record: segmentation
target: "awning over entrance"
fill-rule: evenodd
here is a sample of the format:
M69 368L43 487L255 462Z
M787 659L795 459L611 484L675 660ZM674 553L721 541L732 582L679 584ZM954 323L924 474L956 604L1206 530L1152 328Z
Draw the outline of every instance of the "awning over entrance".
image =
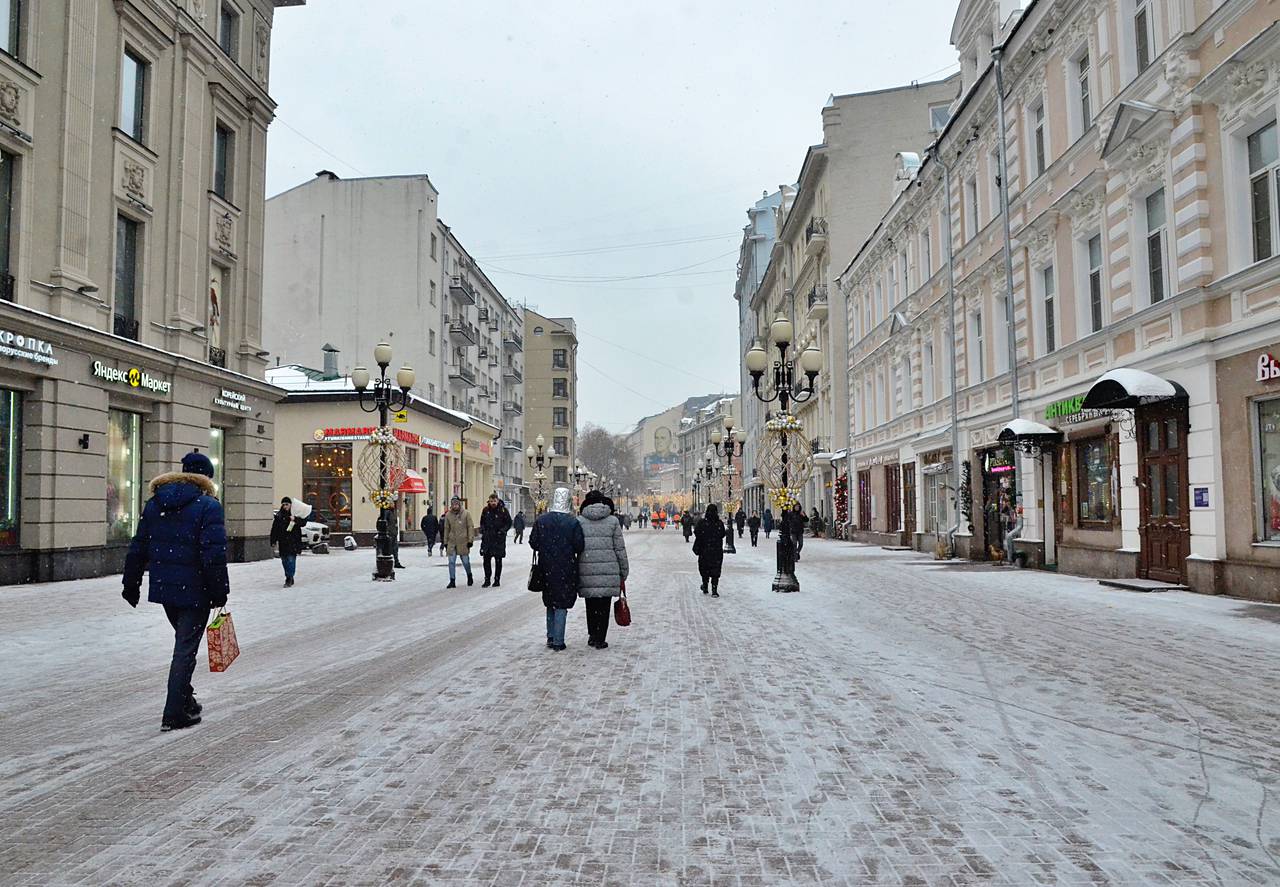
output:
M1139 406L1177 398L1187 398L1187 392L1178 384L1145 371L1129 368L1120 368L1108 372L1097 379L1086 394L1081 405L1081 409L1131 409Z
M1006 444L1013 444L1024 447L1029 445L1039 447L1058 443L1064 438L1061 432L1044 424L1026 419L1018 418L1011 421L1002 428L997 437L998 442Z
M399 492L405 493L424 494L428 492L426 484L422 476L417 472L411 469L404 469L405 476L398 488Z

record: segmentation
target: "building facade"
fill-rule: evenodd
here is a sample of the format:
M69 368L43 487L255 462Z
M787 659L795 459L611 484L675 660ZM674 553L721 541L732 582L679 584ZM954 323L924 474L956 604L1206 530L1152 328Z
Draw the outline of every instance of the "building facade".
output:
M565 317L558 318L546 317L526 307L524 315L525 383L525 438L531 442L542 434L546 446L554 449L555 456L548 473L549 490L553 485L573 485L573 467L577 457L576 435L577 421L577 353L578 343L575 320ZM532 514L532 502L527 509Z
M724 398L725 393L691 397L657 414L648 416L638 421L635 429L628 435L627 444L636 464L640 467L643 479L643 490L658 489L659 475L667 469L676 468L678 480L683 478L681 451L679 436L682 427L682 420L696 416L699 410Z
M724 435L724 418L732 416L737 424L741 424L741 398L737 396L721 396L681 420L678 436L678 448L681 459L681 489L685 492L691 492L698 473L705 465L705 461L712 443L712 433L718 431ZM734 461L735 475L728 497L722 495L713 500L719 503L727 500L736 501L742 494L742 474L741 461L735 456ZM722 456L712 455L713 462L728 462Z
M789 317L795 326L795 352L815 344L825 357L814 395L792 408L815 455L813 474L800 493L805 511L816 508L829 519L833 515L836 455L847 452L848 439L847 338L844 333L846 310L844 295L834 284L836 276L876 226L893 198L895 152L921 150L944 122L959 85L958 77L874 92L832 97L822 111L823 142L808 149L795 188L783 188L775 213L776 236L768 266L749 304L760 336L765 336L769 322L780 313Z
M868 540L906 542L927 550L954 529L957 552L974 558L1009 558L1085 575L1131 578L1273 600L1280 597L1280 472L1276 472L1280 378L1273 355L1280 346L1280 255L1276 123L1280 100L1280 27L1270 12L1247 0L1189 4L1154 0L1040 0L1019 12L996 0L968 0L958 8L953 38L962 58L963 91L946 129L868 242L839 277L847 300L855 501L850 523ZM1012 275L1005 273L996 72L990 60L990 46L1001 46ZM950 298L948 267L954 269L955 299Z
M240 560L269 554L272 434L277 391L263 381L261 270L266 135L275 107L268 91L271 28L276 7L301 5L301 0L193 0L186 2L9 3L0 56L0 297L0 582L43 581L98 575L120 569L152 477L174 468L183 454L199 448L215 461L219 494L225 503L230 556Z

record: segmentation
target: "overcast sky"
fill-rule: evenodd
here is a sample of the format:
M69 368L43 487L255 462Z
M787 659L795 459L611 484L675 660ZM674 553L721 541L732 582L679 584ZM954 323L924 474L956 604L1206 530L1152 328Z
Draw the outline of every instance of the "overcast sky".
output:
M807 146L821 139L820 110L829 95L876 89L944 76L957 69L949 38L955 0L909 0L897 3L725 0L678 3L550 2L439 3L422 0L309 0L305 7L277 9L273 38L271 91L279 106L268 144L268 195L293 187L324 167L345 176L427 173L440 191L439 213L510 301L577 318L580 338L580 420L626 432L637 419L694 395L737 388L738 368L734 272L745 210L764 191L795 180Z

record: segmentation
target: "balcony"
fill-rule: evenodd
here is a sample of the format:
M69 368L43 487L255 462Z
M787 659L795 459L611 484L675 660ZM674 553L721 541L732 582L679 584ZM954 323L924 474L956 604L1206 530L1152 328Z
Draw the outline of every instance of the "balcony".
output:
M820 438L816 437L810 440L811 451L814 455L823 452L821 444Z
M226 353L225 349L210 346L208 350L208 362L213 366L224 368L226 367Z
M504 401L502 405L504 413L509 413L515 415L521 415L523 412L523 406L521 402L515 399Z
M115 314L113 320L113 333L117 336L134 340L138 340L139 334L139 324L138 320L119 314Z
M487 322L487 328L489 332L497 332L500 327L499 320L495 313L495 315L490 317Z
M521 335L514 331L509 331L503 335L503 346L510 350L519 352L523 350L523 339Z
M499 390L496 384L488 390L488 401L490 404L494 404L498 403L500 394Z
M523 377L521 369L511 364L507 364L503 370L503 378L516 383L523 382Z
M816 285L809 293L807 299L810 317L817 319L826 319L828 315L828 302L827 289L826 285Z
M449 316L446 321L449 334L454 342L463 342L474 346L478 340L478 329L461 316Z
M461 362L449 366L449 380L460 384L465 387L471 387L476 385L477 375L475 367L469 363L465 362Z
M807 256L818 256L826 249L828 237L828 229L826 220L822 217L812 217L805 230L805 250Z
M479 324L484 324L489 321L490 313L489 308L485 307L480 307L478 310L478 314L477 319Z
M500 363L499 356L496 349L491 348L487 348L485 357L489 367L494 368L498 367Z
M522 440L514 438L503 438L503 445L505 449L518 452L522 452L524 449L524 445Z
M449 290L451 294L465 303L471 305L476 304L476 293L470 282L460 275L451 277Z

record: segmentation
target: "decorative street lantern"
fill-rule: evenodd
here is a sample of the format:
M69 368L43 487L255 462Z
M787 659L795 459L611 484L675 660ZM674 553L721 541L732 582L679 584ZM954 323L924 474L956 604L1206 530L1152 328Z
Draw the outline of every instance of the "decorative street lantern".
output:
M380 372L379 377L372 381L372 404L366 404L365 394L371 383L369 370L363 366L352 368L351 379L358 396L358 404L364 412L378 412L380 426L370 435L369 444L361 454L356 468L361 480L369 491L371 502L378 508L377 531L375 542L376 569L373 575L373 580L386 581L395 580L394 565L389 532L390 514L396 503L399 485L404 480L405 454L388 425L388 410L402 411L410 404L410 391L415 381L415 371L406 364L397 373L394 383L386 374L393 356L391 346L384 342L374 347L374 358Z

